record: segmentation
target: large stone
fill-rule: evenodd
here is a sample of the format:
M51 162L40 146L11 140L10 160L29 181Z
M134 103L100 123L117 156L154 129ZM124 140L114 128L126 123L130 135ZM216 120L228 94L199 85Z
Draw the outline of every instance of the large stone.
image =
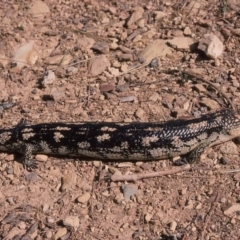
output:
M34 49L34 41L31 41L19 47L16 51L14 55L13 60L14 61L17 63L17 68L20 69L25 66L29 64L34 65L38 58L37 52Z
M101 56L95 58L90 61L89 66L89 72L90 72L92 76L96 76L100 74L109 66L110 66L110 64L108 60L105 55L101 55Z
M208 34L205 34L201 40L199 42L198 49L202 50L209 58L216 59L222 55L223 51L223 44L217 36L212 33Z
M33 17L37 17L42 16L42 15L50 12L49 8L45 2L41 1L34 1L29 5L29 9L28 11Z

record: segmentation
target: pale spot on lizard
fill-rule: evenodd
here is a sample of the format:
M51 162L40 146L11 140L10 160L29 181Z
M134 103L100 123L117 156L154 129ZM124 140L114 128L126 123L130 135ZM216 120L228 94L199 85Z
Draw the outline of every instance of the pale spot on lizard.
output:
M60 142L60 139L65 137L63 136L65 135L63 135L59 132L54 132L54 139L56 142Z
M69 131L72 129L70 127L66 127L58 126L59 127L53 128L50 130L61 131Z
M22 136L24 140L28 140L30 138L35 136L35 133L31 132L27 133L23 133Z
M142 140L142 145L145 146L150 146L151 142L155 142L159 140L159 137L158 137L154 135L150 137L143 137Z
M118 130L116 128L108 127L109 126L105 126L101 128L101 131L108 131L112 132Z
M128 149L129 147L129 146L128 142L122 142L121 144L121 148L124 149Z
M78 147L81 148L85 149L86 148L90 147L90 143L86 141L78 143Z
M25 128L20 132L23 133L28 133L33 131L33 129L31 128Z
M96 137L99 142L106 141L104 140L109 140L110 139L110 135L108 134L103 134L103 135Z

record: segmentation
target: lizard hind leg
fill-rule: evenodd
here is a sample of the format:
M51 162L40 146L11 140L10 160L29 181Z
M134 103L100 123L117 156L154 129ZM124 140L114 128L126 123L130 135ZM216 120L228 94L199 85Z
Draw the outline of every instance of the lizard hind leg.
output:
M208 145L209 144L203 143L201 144L196 148L186 155L187 159L187 162L191 164L196 163L199 161L200 157L203 153L205 149Z
M173 164L179 166L186 164L193 164L198 162L202 153L203 153L208 144L204 144L206 143L202 144L201 144L196 148L187 154L182 157Z

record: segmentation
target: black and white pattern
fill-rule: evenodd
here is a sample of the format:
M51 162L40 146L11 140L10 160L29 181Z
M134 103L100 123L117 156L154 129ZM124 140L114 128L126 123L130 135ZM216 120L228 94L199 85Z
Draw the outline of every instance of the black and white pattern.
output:
M174 120L156 123L116 123L102 122L64 123L46 123L34 125L28 125L20 124L13 128L9 129L0 129L0 150L11 152L18 152L23 154L25 159L24 164L29 167L33 166L32 154L39 153L57 155L78 156L102 159L133 160L154 160L163 159L186 154L191 152L190 156L195 156L190 160L196 160L203 151L206 146L210 146L230 140L240 135L240 124L239 113L232 110L223 110L213 113L207 114L195 119Z

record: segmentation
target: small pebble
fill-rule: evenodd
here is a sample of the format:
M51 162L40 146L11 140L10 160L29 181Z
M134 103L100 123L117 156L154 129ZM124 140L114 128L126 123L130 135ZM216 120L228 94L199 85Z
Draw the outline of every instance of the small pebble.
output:
M81 196L77 198L77 201L80 203L85 203L89 200L91 196L90 193L87 192Z
M66 217L63 221L63 225L67 227L75 227L75 228L79 227L79 218L76 216L70 216Z

